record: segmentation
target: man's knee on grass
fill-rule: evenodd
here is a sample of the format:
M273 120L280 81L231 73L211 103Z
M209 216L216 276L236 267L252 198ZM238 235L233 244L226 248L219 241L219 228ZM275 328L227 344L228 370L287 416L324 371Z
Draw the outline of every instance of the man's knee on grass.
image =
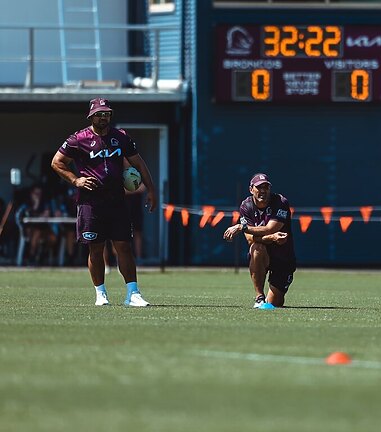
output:
M266 302L271 304L276 307L282 307L284 304L285 296L285 292L283 292L275 287L273 285L269 284L269 290L266 298Z

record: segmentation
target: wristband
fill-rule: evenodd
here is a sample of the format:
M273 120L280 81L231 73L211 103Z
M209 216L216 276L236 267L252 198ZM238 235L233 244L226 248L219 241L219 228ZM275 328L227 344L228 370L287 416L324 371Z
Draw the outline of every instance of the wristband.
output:
M242 231L245 232L248 230L248 224L245 218L243 216L242 218L241 216L240 221L242 227Z

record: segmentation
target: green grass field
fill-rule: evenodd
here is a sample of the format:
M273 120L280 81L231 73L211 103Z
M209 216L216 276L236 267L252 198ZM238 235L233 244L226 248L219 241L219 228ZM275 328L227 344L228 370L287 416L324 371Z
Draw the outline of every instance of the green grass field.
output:
M115 271L106 279L112 307L94 307L94 293L87 270L0 271L0 431L57 432L69 431L232 432L252 431L265 432L371 432L380 430L381 412L381 272L299 271L287 297L286 308L272 310L253 310L251 286L246 269L235 275L232 270L196 271L140 272L139 279L143 295L156 306L144 309L129 309L122 306L125 292L119 274ZM345 351L355 360L351 365L327 366L323 360L333 351Z

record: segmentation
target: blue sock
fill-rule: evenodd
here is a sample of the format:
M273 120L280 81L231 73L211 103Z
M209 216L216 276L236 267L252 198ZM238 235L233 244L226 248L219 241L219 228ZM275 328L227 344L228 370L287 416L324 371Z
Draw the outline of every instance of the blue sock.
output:
M126 285L127 291L127 295L126 300L127 304L130 300L131 298L131 295L135 293L139 293L139 289L137 283L138 282L128 282Z
M94 286L96 291L97 292L101 292L105 293L107 292L106 289L105 284L102 284L98 286Z

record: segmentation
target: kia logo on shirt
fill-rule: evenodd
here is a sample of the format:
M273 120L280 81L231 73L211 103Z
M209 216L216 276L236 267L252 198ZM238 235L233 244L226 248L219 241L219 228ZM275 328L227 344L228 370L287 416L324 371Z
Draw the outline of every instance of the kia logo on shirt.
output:
M98 152L91 151L89 154L90 154L90 158L93 159L97 157L105 158L109 158L115 155L120 156L122 155L122 150L119 148L113 151L109 151L109 149L103 149Z

